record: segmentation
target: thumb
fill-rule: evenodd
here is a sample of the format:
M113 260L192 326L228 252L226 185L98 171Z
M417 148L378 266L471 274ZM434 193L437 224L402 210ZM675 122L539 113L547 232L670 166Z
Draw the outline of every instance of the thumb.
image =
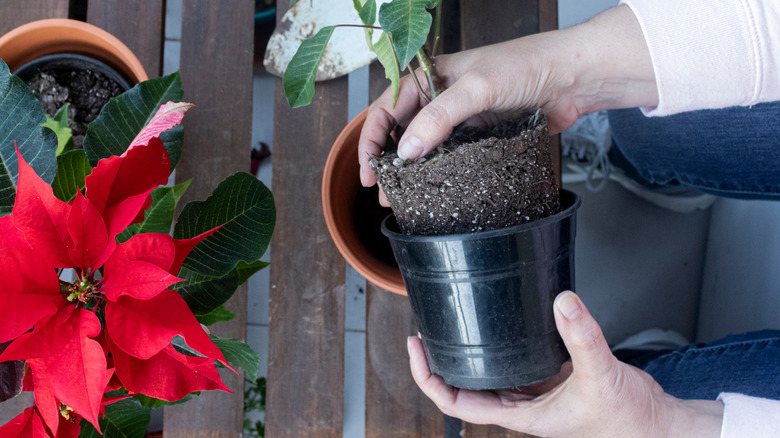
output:
M613 370L616 360L612 354L599 326L576 294L570 291L565 291L558 295L554 304L554 314L558 330L572 358L572 363L575 373L584 373L588 376L597 377L603 376Z
M398 155L402 158L411 160L425 155L447 139L454 127L487 109L487 92L479 93L482 88L473 84L467 85L465 80L459 80L420 110L408 126L399 142Z

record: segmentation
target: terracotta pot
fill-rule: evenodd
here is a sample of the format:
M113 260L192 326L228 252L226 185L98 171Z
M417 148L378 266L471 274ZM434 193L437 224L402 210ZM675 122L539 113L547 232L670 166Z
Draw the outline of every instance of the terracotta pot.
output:
M368 110L364 110L344 128L334 143L325 166L322 187L322 196L324 215L329 232L340 253L355 269L369 281L382 288L401 295L406 295L406 289L399 269L393 258L392 250L380 230L381 220L390 213L389 208L370 218L356 218L355 202L362 202L357 212L376 211L378 204L376 195L361 186L359 178L359 166L357 158L358 139Z
M83 55L99 60L120 72L131 85L149 79L138 58L116 37L97 27L81 21L66 19L46 19L25 24L0 37L0 56L12 72L27 63L43 56L60 53L71 53Z

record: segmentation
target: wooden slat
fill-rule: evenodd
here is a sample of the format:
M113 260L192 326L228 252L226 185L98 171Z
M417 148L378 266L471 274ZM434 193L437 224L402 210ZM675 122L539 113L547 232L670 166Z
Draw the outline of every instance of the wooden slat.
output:
M51 18L68 18L68 12L69 0L3 0L0 3L0 36L19 26L26 23L37 20Z
M366 378L366 438L380 438L391 437L398 438L441 437L443 433L443 416L436 406L421 392L411 377L405 337L417 334L417 329L407 297L397 295L377 287L369 283L367 287Z
M293 437L341 438L343 433L344 406L345 278L346 265L329 236L322 213L321 196L321 180L327 155L334 140L347 122L347 77L317 84L314 102L306 108L291 109L285 100L281 80L276 81L274 116L273 174L272 186L277 208L277 225L271 245L269 332L269 354L267 394L266 435L274 438ZM277 25L291 2L278 2L277 7Z
M164 38L164 28L165 2L161 0L144 0L142 7L138 3L125 0L93 0L88 2L87 21L111 33L123 42L139 59L150 78L159 76L162 72L162 50Z
M183 0L182 38L180 70L187 100L195 104L195 108L189 111L184 121L184 150L175 175L178 181L194 178L182 202L205 199L224 178L238 171L248 171L250 162L253 73L252 69L254 0L233 0L229 7L207 0ZM221 437L240 437L243 429L243 373L239 376L225 371L223 378L227 386L233 390L234 394L214 391L205 393L184 404L165 408L164 434L166 438ZM235 320L210 327L212 333L220 336L242 339L246 337L246 286L242 286L226 306L236 314Z

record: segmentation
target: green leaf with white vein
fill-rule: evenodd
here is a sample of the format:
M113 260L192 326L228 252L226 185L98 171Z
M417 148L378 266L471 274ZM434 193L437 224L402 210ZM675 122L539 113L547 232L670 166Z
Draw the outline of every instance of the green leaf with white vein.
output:
M86 156L82 149L76 149L68 151L57 157L57 173L51 185L55 196L61 200L67 202L71 201L76 197L76 192L84 188L86 176L90 174L92 169Z
M0 59L0 216L11 213L15 198L16 190L15 185L18 175L18 160L16 150L16 145L25 159L42 179L48 183L52 182L55 176L57 163L56 159L57 137L53 131L40 125L46 121L46 117L40 104L26 84L16 76L11 74L6 64Z
M125 242L135 235L143 233L162 233L166 234L170 233L175 209L179 201L190 184L192 180L188 180L173 187L159 187L153 190L151 194L152 200L151 206L145 211L143 221L129 226L121 233L116 237L119 243Z
M258 353L253 350L249 345L237 339L223 338L212 335L209 336L211 340L220 350L229 364L244 369L247 379L254 382L257 378L258 371L259 357Z
M402 70L406 68L411 60L426 42L432 23L432 16L427 10L437 6L440 0L394 0L381 6L379 12L379 23L383 30L391 34L393 44Z
M96 119L88 125L83 146L91 164L95 166L100 159L124 153L136 136L154 115L162 104L171 101L177 102L182 100L183 95L179 73L176 72L167 76L148 80L136 85L130 90L112 99L105 105ZM171 159L171 169L175 166L181 154L181 139L183 132L180 125L165 132L160 136Z
M207 276L218 277L228 274L235 269L239 262L254 263L263 255L269 244L275 223L276 213L273 198L269 189L255 177L247 173L239 172L225 179L205 201L196 201L188 203L182 211L174 228L174 237L178 239L191 238L217 227L221 228L198 244L190 253L183 263L182 269Z
M78 438L144 438L151 416L151 409L143 406L135 398L128 398L108 405L105 409L105 416L99 419L99 424L103 434L98 433L92 425L85 420L81 420L81 431Z
M303 41L288 65L283 76L283 82L285 95L290 106L296 108L310 104L314 95L314 85L318 69L326 46L336 26L326 26L319 30L315 36Z
M400 84L400 71L398 63L398 59L395 54L391 40L388 34L383 32L378 41L374 46L374 51L385 72L385 76L391 81L391 87L393 94L393 106L394 108L399 94Z

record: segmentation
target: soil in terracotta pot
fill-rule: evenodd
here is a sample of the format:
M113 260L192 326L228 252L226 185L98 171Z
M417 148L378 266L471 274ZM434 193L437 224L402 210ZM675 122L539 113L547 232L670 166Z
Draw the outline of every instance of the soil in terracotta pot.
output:
M507 121L488 129L466 128L458 129L446 142L426 156L413 162L404 162L390 148L380 157L371 160L371 164L390 203L397 222L403 232L416 235L444 235L476 232L503 228L537 220L559 212L561 207L553 172L546 118L538 114L512 121Z
M38 72L27 82L36 97L41 103L45 112L53 117L65 103L69 103L68 114L69 125L72 131L75 148L81 148L88 124L97 117L100 111L110 98L117 96L123 92L122 87L115 81L98 72L87 70L59 70Z

